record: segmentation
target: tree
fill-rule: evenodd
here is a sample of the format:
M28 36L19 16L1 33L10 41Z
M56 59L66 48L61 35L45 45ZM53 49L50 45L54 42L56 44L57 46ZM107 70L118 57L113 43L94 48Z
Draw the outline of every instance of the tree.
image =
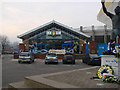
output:
M20 42L17 41L13 42L11 46L12 46L14 51L19 51L19 43Z
M2 53L4 53L5 49L8 47L10 42L9 43L8 37L4 35L0 35L0 43L2 47Z

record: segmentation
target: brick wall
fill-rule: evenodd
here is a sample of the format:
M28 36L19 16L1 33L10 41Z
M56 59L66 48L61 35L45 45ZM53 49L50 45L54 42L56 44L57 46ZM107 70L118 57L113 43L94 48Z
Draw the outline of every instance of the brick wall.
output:
M86 44L83 44L83 46L82 50L83 54L85 54Z
M45 59L46 55L47 54L36 54L33 56L37 59ZM56 55L58 56L58 59L62 59L63 57L63 55L61 54Z
M45 59L46 54L34 54L34 57L37 59Z
M116 41L116 43L120 43L120 37L117 36Z
M19 44L19 49L21 49L25 50L25 45L22 43Z
M63 59L63 56L65 55L61 54L56 55L58 56L58 59Z
M23 42L25 46L25 51L29 51L29 41L28 40L24 40Z
M93 54L97 54L97 43L93 41L89 43L89 53Z
M19 59L19 55L18 54L14 54L14 59Z

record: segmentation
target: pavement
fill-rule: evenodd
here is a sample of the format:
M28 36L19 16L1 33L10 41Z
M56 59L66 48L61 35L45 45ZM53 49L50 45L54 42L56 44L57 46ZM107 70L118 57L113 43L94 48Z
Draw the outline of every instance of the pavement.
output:
M57 88L54 90L70 90L68 89L77 90L120 90L120 86L118 84L112 83L105 83L101 80L98 80L90 79L94 76L96 76L96 73L99 68L97 65L96 67L92 67L88 68L80 69L65 71L61 72L53 73L38 75L33 76L25 77L24 82L24 84L28 86L24 88L33 88L33 90L39 89L37 90L42 90L46 89L45 90L49 88L51 90L53 90L50 88ZM18 85L22 82L18 82L18 83L9 84L12 86L18 87L19 88L23 88Z
M45 76L44 74L44 78L45 78L56 81L57 82L69 84L73 86L75 86L79 88L110 88L108 89L113 88L120 88L120 85L113 83L105 83L101 80L100 79L98 80L91 79L94 75L95 77L98 69L99 69L98 65L97 67L86 68L82 69L73 70L65 72L56 73L55 75L55 73L50 75Z

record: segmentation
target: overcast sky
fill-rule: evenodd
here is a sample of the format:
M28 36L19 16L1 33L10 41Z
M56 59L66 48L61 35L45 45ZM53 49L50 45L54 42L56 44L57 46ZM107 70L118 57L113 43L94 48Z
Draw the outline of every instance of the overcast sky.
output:
M55 20L66 25L75 28L79 28L82 24L82 26L86 26L97 25L95 26L104 25L98 21L97 20L97 15L100 10L101 6L101 4L99 0L84 0L84 2L81 0L60 0L57 1L53 0L50 2L47 1L47 0L43 2L43 1L38 2L38 0L22 0L19 2L18 2L14 0L9 0L9 3L8 0L3 0L3 2L1 2L2 20L2 22L0 21L2 24L2 29L0 29L0 34L2 34L7 35L12 42L16 41L20 41L21 40L17 38L17 35L19 35L25 32L37 27L50 21ZM13 2L10 2L11 1Z

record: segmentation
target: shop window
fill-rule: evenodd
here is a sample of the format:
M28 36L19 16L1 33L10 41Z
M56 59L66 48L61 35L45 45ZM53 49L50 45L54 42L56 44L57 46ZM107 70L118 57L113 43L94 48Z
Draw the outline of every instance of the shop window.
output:
M62 45L55 45L55 49L62 49Z
M42 49L41 48L39 44L37 47L38 47L38 50Z
M47 49L52 49L53 47L53 45L49 44L51 45L47 45Z
M63 48L66 49L66 45L64 45Z
M45 45L42 45L42 49L45 49Z
M70 45L68 45L68 49L70 49Z

